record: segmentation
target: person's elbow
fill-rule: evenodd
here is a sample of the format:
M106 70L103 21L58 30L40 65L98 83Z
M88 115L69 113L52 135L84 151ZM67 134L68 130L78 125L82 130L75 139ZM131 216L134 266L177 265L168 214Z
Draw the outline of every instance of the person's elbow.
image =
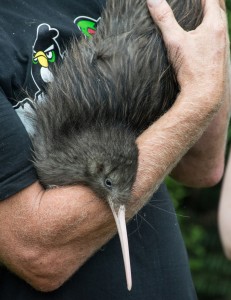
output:
M45 249L41 250L33 250L26 253L21 253L21 260L16 267L10 270L14 272L30 285L36 290L43 292L50 292L55 290L62 286L73 274L79 267L76 262L72 260L70 261L68 256L65 257L65 254L60 251L54 250Z
M220 182L223 177L224 173L224 164L221 164L216 167L215 167L209 171L207 175L205 174L203 178L201 180L201 186L198 186L204 188L212 187L216 185Z
M53 271L54 269L52 270L48 268L45 268L43 271L39 272L28 277L27 283L32 286L35 290L42 292L51 292L56 290L61 287L68 278L62 276L62 274L59 274Z
M28 281L29 285L30 285L36 290L42 292L51 292L56 290L63 285L64 282L65 281L54 278L49 278L49 276L39 276L35 278L30 278Z
M225 163L221 162L220 163L215 165L215 164L209 168L204 168L196 167L194 168L190 167L190 168L178 166L172 171L171 176L174 179L186 186L193 188L207 188L212 187L219 183L221 180L224 174L224 164Z

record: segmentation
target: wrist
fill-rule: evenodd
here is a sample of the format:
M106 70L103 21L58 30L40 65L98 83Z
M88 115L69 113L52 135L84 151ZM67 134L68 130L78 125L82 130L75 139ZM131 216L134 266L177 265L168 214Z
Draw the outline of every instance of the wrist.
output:
M139 153L139 165L136 182L134 188L134 195L150 195L150 191L154 191L185 154L195 143L201 136L207 127L218 108L207 99L208 104L204 104L204 94L195 95L189 90L185 89L180 92L174 105L169 110L138 137L137 142ZM139 190L141 186L143 190Z
M223 101L224 88L223 84L220 88L216 86L212 87L211 83L207 88L204 83L198 84L193 84L189 83L182 86L181 90L176 100L176 103L179 103L183 111L187 112L191 111L197 113L203 117L210 116L212 117L219 109Z

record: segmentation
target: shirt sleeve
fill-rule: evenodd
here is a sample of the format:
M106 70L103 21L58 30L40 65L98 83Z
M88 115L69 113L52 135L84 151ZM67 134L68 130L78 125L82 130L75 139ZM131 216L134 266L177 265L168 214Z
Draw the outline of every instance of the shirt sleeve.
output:
M3 200L30 185L37 180L37 175L34 167L32 161L31 141L25 128L17 114L9 102L1 89L0 90L0 200Z

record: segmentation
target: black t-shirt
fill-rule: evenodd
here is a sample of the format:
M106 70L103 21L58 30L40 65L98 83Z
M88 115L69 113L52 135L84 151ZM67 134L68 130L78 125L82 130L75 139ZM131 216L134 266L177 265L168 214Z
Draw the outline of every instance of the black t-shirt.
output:
M0 45L1 49L0 72L0 199L4 199L26 187L37 179L36 173L31 162L31 145L26 129L31 132L30 124L25 117L27 112L31 110L31 98L35 101L42 101L44 85L52 80L52 64L62 60L65 55L65 45L75 36L85 35L87 39L95 32L104 1L96 0L70 0L64 1L58 0L42 1L2 0L0 18ZM149 300L153 299L160 300L187 300L196 299L196 296L189 269L187 256L173 206L167 192L166 187L162 185L148 205L141 210L128 224L129 241L133 282L133 287L131 291L127 292L120 243L117 235L106 245L101 249L69 280L59 290L49 293L42 293L38 292L16 276L5 269L0 272L0 300L34 300L39 299L72 300L108 300L118 299Z
M36 173L31 162L30 144L28 136L19 119L15 114L9 102L12 104L21 120L29 132L31 128L26 117L27 113L31 111L31 98L36 101L41 100L43 95L43 89L47 82L52 81L52 65L57 62L62 60L65 54L66 44L75 36L79 36L82 34L88 37L94 34L105 0L65 1L24 1L2 0L1 5L0 32L0 42L2 59L0 59L0 160L0 199L4 199L14 194L23 188L34 182L37 178Z

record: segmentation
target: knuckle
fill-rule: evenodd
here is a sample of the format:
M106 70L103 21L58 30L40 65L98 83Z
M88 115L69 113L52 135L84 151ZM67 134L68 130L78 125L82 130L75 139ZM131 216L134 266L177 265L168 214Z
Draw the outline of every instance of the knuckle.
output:
M180 34L174 34L176 35L171 35L168 37L168 41L167 42L170 48L171 47L173 49L178 49L178 50L185 44L184 37Z
M226 25L225 27L224 23L220 22L220 23L216 25L214 29L216 34L221 37L224 37L226 34Z
M215 34L221 37L224 37L226 35L227 29L227 23L226 19L222 19L220 20L219 21L219 22L214 23L213 29L214 29Z
M158 13L158 15L156 17L157 22L160 23L166 23L170 21L168 20L171 20L173 16L173 14L171 10L167 7L163 9Z

